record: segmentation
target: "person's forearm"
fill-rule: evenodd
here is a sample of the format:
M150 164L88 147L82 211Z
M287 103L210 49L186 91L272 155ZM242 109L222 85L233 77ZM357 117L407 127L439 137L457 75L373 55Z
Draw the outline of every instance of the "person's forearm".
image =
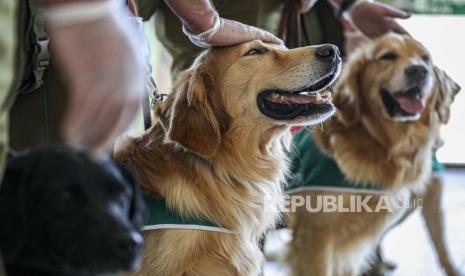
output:
M183 22L183 24L189 28L191 32L196 33L201 33L209 29L214 25L215 15L217 14L215 9L213 5L210 1L206 0L165 0L166 3L172 10Z

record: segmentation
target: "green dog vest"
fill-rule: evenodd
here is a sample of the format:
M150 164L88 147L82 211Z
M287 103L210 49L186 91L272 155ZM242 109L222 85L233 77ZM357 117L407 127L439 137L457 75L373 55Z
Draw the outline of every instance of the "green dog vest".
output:
M291 171L292 178L288 181L287 192L291 194L301 191L315 190L330 191L349 192L384 193L384 190L377 186L370 183L354 183L346 180L336 162L331 158L323 153L318 147L309 131L301 131L294 136L293 143L293 151L289 153L292 162ZM173 210L167 207L165 200L153 197L148 193L144 193L143 196L149 213L143 230L171 229L186 230L197 230L210 231L234 234L235 232L224 228L206 219L189 217L184 217ZM443 170L443 168L434 155L433 171L438 172Z
M182 230L198 230L218 232L233 234L234 232L218 225L206 219L182 216L167 206L165 200L154 197L148 193L144 193L143 196L146 206L148 212L148 216L144 225L143 230L175 229Z
M287 192L291 194L301 191L309 191L313 190L328 191L351 192L382 193L385 191L380 187L372 183L357 183L347 180L334 159L323 153L316 144L310 131L304 130L294 135L293 142L293 149L289 154L291 162L291 177L288 181ZM437 173L443 171L444 167L438 161L435 155L433 157L433 172Z

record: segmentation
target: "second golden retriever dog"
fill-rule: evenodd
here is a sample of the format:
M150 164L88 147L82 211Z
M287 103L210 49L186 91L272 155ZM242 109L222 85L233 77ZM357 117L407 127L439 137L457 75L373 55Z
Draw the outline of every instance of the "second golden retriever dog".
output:
M301 206L292 214L290 226L293 230L293 239L290 244L288 260L292 268L292 275L301 276L307 275L322 276L359 275L363 273L380 238L406 211L405 204L395 204L410 198L411 193L423 193L431 176L432 157L440 126L448 121L451 104L460 87L443 72L433 65L430 54L421 44L410 37L390 34L375 41L351 56L335 89L333 96L338 111L335 118L326 122L321 129L316 129L312 132L316 147L335 162L347 181L362 184L373 189L343 191L321 187L315 189L301 190L299 194L316 198L320 196L334 196L338 200L337 204L350 211L310 212L306 206ZM363 201L367 194L371 195L360 209L353 209L350 201L358 195Z
M156 123L141 137L128 140L115 155L117 160L135 169L139 175L143 188L154 196L163 199L169 209L185 218L202 218L231 232L187 230L182 226L145 232L144 260L139 275L181 276L258 275L263 258L258 243L265 231L274 225L279 216L278 205L282 196L281 184L287 171L287 163L283 140L292 124L306 125L320 123L335 113L328 88L339 74L340 60L337 48L331 45L327 45L289 50L255 40L238 46L208 50L198 57L192 67L181 74L168 98L162 103L156 114Z

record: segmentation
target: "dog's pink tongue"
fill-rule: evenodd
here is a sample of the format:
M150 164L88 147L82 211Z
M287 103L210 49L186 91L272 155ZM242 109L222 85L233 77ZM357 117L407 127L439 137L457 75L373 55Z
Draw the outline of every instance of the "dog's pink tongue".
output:
M306 104L313 103L317 102L316 98L312 96L297 94L293 94L295 95L290 95L286 96L286 98L289 102L297 104Z
M396 96L395 98L405 112L412 114L421 112L424 108L424 105L419 96L410 97L402 95L400 96Z

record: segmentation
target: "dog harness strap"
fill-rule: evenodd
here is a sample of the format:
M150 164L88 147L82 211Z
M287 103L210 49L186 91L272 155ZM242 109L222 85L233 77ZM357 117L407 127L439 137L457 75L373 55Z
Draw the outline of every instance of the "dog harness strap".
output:
M178 213L168 207L165 200L163 199L156 198L148 193L143 193L143 197L147 207L149 214L144 225L143 230L177 229L180 230L196 230L218 232L233 234L236 232L224 228L206 219L182 216Z
M286 45L289 49L311 45L310 44L310 39L306 24L306 16L299 11L300 7L300 1L292 0L285 0L284 6L280 21L278 27L278 37L284 40Z

